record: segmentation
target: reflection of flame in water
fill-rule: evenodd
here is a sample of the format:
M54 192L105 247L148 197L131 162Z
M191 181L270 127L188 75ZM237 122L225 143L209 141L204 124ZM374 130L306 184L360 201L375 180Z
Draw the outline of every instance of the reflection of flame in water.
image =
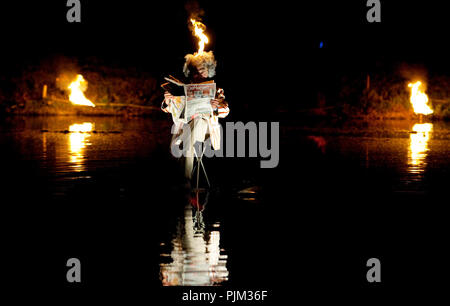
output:
M216 285L228 279L228 271L226 265L227 255L220 254L220 232L216 230L204 233L196 231L196 228L191 206L189 205L185 207L184 220L179 221L178 231L176 236L172 241L172 250L170 254L162 254L162 256L171 257L172 263L162 263L160 269L162 284L165 286L207 286ZM198 219L198 214L194 217ZM197 214L201 213L197 210Z
M412 129L414 133L410 133L410 143L408 159L409 171L411 173L417 174L423 172L425 164L425 159L427 155L428 147L428 143L430 136L433 127L431 123L425 123L423 124L415 124Z
M83 161L85 156L84 153L85 146L91 144L87 140L90 136L89 132L93 131L93 123L85 122L81 124L72 124L69 128L70 133L69 137L70 153L70 162L75 163L74 167L76 171L83 171Z
M80 105L84 105L88 106L95 107L95 104L90 101L90 100L86 98L83 92L87 89L87 82L83 77L81 74L78 74L76 79L67 87L70 91L69 99L73 104Z

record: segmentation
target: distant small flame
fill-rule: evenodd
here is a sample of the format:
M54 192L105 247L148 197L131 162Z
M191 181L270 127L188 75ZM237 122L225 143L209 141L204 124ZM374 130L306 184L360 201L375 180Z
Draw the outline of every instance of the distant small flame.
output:
M418 81L414 83L409 83L408 85L411 89L411 95L410 100L412 104L414 111L416 114L420 114L427 115L433 113L433 110L427 105L429 98L421 89L422 82Z
M87 85L87 81L85 80L81 74L78 74L76 79L67 87L70 91L69 99L73 104L80 105L84 105L88 106L95 107L95 104L90 101L90 100L86 98L83 92L85 91Z
M208 37L204 34L205 29L206 31L206 26L202 23L194 19L190 19L190 20L194 27L194 35L199 39L198 46L199 46L198 50L195 54L195 56L201 55L204 51L205 43L206 45L209 41Z

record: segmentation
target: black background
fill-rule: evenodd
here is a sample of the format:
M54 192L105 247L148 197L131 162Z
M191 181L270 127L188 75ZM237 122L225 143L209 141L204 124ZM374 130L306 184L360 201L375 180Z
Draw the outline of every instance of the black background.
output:
M388 68L401 62L424 65L430 74L448 71L448 46L445 33L448 26L447 10L441 1L382 1L382 22L369 24L366 19L366 1L311 1L298 3L291 1L200 1L199 6L205 13L202 19L207 26L210 40L206 50L214 50L218 63L217 80L227 91L227 98L241 97L249 103L240 115L244 117L253 106L264 105L269 113L273 108L272 98L280 98L280 93L273 90L263 90L268 82L283 82L286 87L281 100L289 99L292 92L301 92L313 98L316 90L335 86L340 75ZM83 62L95 57L113 65L134 68L153 73L159 80L168 73L180 76L185 54L196 50L196 43L188 28L188 14L185 8L186 1L97 1L82 2L82 20L80 24L66 22L66 1L35 1L2 3L0 24L2 28L3 54L0 62L4 71L19 71L23 65L56 55L72 56ZM243 81L256 90L250 91L240 85ZM265 99L255 99L255 93L259 95L264 92ZM324 48L319 48L320 42L324 42Z

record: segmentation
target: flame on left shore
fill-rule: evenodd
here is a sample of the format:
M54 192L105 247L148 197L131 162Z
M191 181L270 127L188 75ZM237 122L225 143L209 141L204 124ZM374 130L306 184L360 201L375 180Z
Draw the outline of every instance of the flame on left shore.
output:
M433 113L433 111L429 106L428 104L427 104L429 100L427 95L423 92L421 88L422 84L420 81L418 81L414 83L409 83L408 85L411 89L411 95L410 100L412 104L414 111L416 114L420 114L427 115Z
M198 50L195 54L195 56L201 55L202 54L204 50L205 44L209 42L208 38L204 33L206 26L202 23L194 19L190 19L191 22L194 27L194 35L199 39L198 46Z
M69 99L73 104L80 105L84 105L88 106L95 107L95 104L90 101L90 100L86 98L83 92L85 91L87 85L87 81L85 80L81 74L78 74L76 79L67 87L70 91Z

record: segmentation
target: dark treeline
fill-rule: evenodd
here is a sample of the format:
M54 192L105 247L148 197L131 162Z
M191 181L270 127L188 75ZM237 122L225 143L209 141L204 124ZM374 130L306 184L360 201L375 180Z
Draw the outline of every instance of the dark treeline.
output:
M445 42L448 23L444 9L432 1L421 5L408 1L383 2L381 24L367 24L365 1L317 1L299 6L288 1L274 3L221 1L197 1L204 12L203 18L210 41L205 49L214 51L218 63L216 80L219 87L223 87L228 100L233 106L232 116L245 117L272 115L277 111L293 112L313 108L334 106L345 112L354 113L409 111L407 83L418 76L427 83L427 92L431 98L440 101L435 107L437 115L448 116L448 94L449 48ZM89 84L86 96L100 103L129 103L147 105L158 105L162 94L159 85L167 73L180 77L185 54L196 51L196 43L188 29L189 12L185 8L186 1L142 1L133 0L125 2L95 1L82 1L82 24L69 24L65 19L67 8L64 1L52 2L33 1L22 3L2 3L0 25L5 30L3 40L4 46L0 62L0 104L2 109L40 99L43 84L47 84L49 92L61 98L67 95L57 84L56 80L64 73L82 73ZM366 88L368 74L370 78L370 88Z

